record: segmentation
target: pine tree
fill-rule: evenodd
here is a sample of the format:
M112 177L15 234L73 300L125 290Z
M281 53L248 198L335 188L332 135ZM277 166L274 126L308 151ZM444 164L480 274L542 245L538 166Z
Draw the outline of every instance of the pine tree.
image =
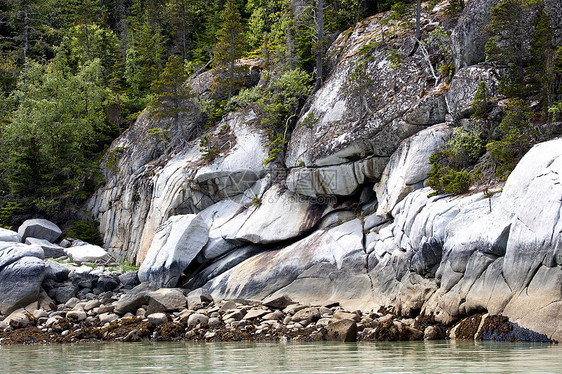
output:
M233 96L234 90L237 85L235 70L235 64L236 60L242 57L245 47L245 40L242 27L241 16L237 6L234 0L227 0L224 8L221 14L222 25L217 34L217 43L215 47L213 65L221 70L228 66L226 77L220 79L223 81L218 83L227 88L228 88L228 100Z
M172 55L169 58L162 72L159 77L152 85L152 89L156 94L155 99L151 102L152 110L152 114L156 117L173 117L177 124L179 114L183 111L188 111L187 101L194 96L188 82L188 77L183 64L178 56Z

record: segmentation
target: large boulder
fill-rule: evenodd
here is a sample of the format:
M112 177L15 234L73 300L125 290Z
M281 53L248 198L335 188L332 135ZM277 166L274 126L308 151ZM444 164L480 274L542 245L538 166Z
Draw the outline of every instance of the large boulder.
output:
M11 230L5 229L0 227L0 242L20 242L20 237L19 237L17 232Z
M57 225L50 221L43 219L31 219L25 221L18 229L18 234L23 242L29 237L47 240L49 242L54 243L61 237L62 233L61 229Z
M93 262L106 261L110 259L108 252L100 246L89 244L84 245L75 246L65 249L66 254L74 261L79 263L86 262Z
M45 265L43 261L36 257L27 257L23 257L0 269L0 314L7 315L19 308L27 305L36 300L39 296L41 289L41 284L44 278Z
M161 312L176 311L181 310L186 308L187 302L187 298L180 289L174 288L162 288L158 290L153 291L148 294L149 298L149 307L147 312L150 314L155 313Z
M18 243L0 243L0 270L6 266L24 257L35 257L40 259L44 259L44 252L42 248L38 246L34 245L26 245Z
M44 239L40 239L29 237L25 240L25 244L32 245L38 245L43 249L45 257L49 258L52 257L56 258L57 257L65 256L66 254L63 247L52 243Z
M156 234L146 257L139 269L138 276L141 282L149 282L156 287L175 287L180 276L205 245L208 240L208 233L209 229L204 220L199 216L192 214L191 215L173 216L164 224L159 228Z

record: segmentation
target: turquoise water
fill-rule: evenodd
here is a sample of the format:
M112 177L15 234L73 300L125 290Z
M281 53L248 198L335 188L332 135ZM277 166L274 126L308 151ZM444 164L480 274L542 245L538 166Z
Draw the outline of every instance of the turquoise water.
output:
M432 342L359 343L153 343L92 344L80 345L21 346L0 347L0 373L227 373L428 373L562 373L562 346L541 344L436 341Z

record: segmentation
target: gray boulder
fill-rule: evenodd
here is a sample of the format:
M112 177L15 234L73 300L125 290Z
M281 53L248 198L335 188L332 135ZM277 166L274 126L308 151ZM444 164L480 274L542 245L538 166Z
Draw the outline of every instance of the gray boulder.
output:
M208 234L209 228L203 219L199 216L193 214L171 217L164 225L160 226L156 234L146 257L139 269L138 275L141 282L151 282L153 286L158 288L165 287L173 287L177 284L179 277L208 241Z
M131 289L137 286L140 282L138 278L138 272L136 271L129 271L119 276L119 280L121 284L124 289Z
M149 284L143 283L128 292L120 297L115 306L114 310L117 314L123 315L127 313L136 313L137 309L144 305L148 304L149 300L148 294L152 290Z
M326 336L327 340L335 341L348 342L355 342L357 339L357 334L358 330L356 322L350 319L342 319L344 320L339 320L329 323L327 327L327 334Z
M180 289L174 288L162 288L158 290L153 291L148 294L150 300L149 301L147 313L149 314L161 312L178 311L186 308L186 297Z
M11 230L5 229L0 227L0 242L20 242L20 238L17 233L17 232Z
M77 285L72 284L68 284L63 286L52 289L49 293L49 296L53 298L58 304L65 304L71 299L75 297L78 292L79 288Z
M188 293L187 297L187 301L189 309L193 309L194 310L199 309L212 302L213 302L213 298L207 290L202 288L198 288Z
M32 245L38 245L43 249L45 257L50 258L55 258L65 256L66 254L63 247L52 243L44 239L40 239L29 237L25 240L25 244Z
M7 315L20 307L25 306L38 299L41 288L41 284L44 278L45 265L42 260L35 257L23 257L0 269L0 313Z
M68 279L69 271L68 267L64 265L54 261L47 259L45 262L45 279L51 279L57 282L62 282Z
M18 228L18 234L23 242L29 237L47 240L49 242L54 243L61 237L62 233L61 229L54 223L44 219L31 219L26 221Z
M0 270L6 266L24 257L35 257L40 259L44 259L44 252L42 248L38 246L32 245L26 245L18 243L0 243Z

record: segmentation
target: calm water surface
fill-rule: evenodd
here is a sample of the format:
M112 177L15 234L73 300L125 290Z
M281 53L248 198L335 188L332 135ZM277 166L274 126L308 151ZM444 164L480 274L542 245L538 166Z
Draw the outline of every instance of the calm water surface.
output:
M562 373L562 345L494 343L439 341L435 342L360 343L155 343L135 343L0 347L0 373L220 373L421 373Z

